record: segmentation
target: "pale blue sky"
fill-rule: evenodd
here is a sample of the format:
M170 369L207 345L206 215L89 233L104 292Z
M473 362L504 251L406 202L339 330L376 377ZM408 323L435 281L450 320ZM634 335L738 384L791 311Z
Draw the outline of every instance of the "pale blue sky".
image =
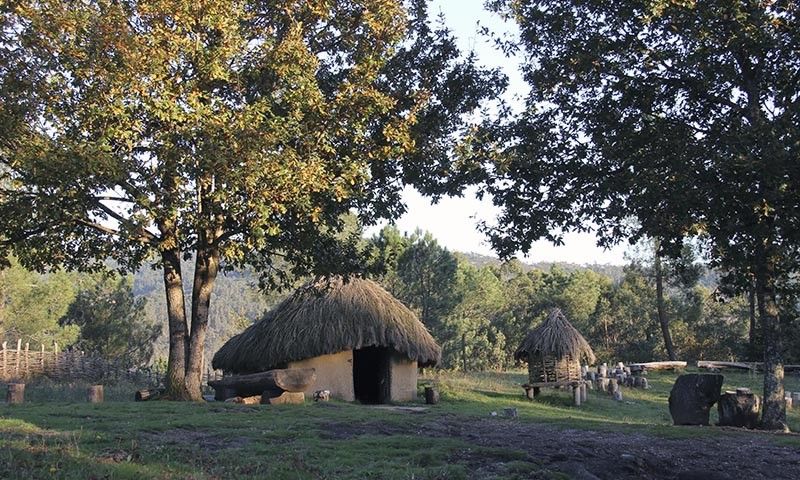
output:
M435 205L411 188L406 188L403 197L409 211L395 223L401 231L413 232L417 227L430 232L440 243L451 250L494 255L483 234L476 230L478 220L492 221L498 213L489 200L478 201L470 191L464 198L445 198ZM517 70L515 61L504 57L500 52L495 51L478 32L478 22L497 32L516 32L514 26L503 22L500 18L482 9L483 0L433 0L431 14L436 15L441 11L445 16L446 23L459 40L462 50L475 50L484 65L503 68L511 82L508 100L514 102L513 97L525 95L525 85ZM547 261L563 261L582 264L603 263L624 264L624 247L619 247L606 251L596 246L594 236L590 234L566 234L564 246L556 247L547 242L538 242L534 244L528 257L522 259L529 262ZM379 229L369 229L368 235Z

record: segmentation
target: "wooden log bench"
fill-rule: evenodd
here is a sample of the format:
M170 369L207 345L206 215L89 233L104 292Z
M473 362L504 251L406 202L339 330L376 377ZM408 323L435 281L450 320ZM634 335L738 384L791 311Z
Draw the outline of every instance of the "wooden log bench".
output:
M650 362L629 364L629 367L632 373L651 370L657 371L666 370L676 370L685 369L687 366L687 362L683 361L661 361L659 362Z
M251 374L226 376L219 380L207 382L215 391L215 400L223 401L233 397L240 397L244 398L261 395L267 398L280 397L284 392L297 393L302 393L312 385L316 378L315 370L311 368L303 369L279 369Z

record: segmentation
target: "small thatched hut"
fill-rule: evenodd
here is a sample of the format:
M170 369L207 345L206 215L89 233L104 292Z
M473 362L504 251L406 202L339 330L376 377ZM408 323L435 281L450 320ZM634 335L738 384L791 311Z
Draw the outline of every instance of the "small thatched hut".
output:
M364 403L385 403L389 401L410 401L417 396L417 366L432 366L440 361L441 349L415 314L375 282L359 278L330 277L318 279L300 288L256 323L228 341L215 355L212 362L213 367L234 374L254 373L279 368L316 368L316 381L306 391L330 390L332 396L347 401L359 400Z
M540 325L529 332L515 353L515 359L528 361L529 379L530 385L536 388L543 386L551 386L566 385L581 380L580 361L583 357L590 363L595 362L595 356L589 344L579 332L568 321L560 309L554 308Z

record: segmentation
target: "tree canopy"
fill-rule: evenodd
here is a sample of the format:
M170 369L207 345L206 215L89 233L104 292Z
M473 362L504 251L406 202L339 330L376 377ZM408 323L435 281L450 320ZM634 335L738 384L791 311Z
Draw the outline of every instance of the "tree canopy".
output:
M473 57L462 58L446 28L430 26L425 1L384 0L287 2L266 1L102 0L74 3L17 0L0 5L0 180L1 254L9 248L30 268L102 269L109 258L128 271L153 257L163 269L170 337L169 392L175 398L200 398L200 378L211 294L218 271L249 265L268 278L283 278L286 270L330 272L358 269L354 244L335 236L344 227L340 217L355 208L365 222L402 212L399 194L403 182L415 182L431 193L445 188L440 171L468 114L505 85L502 76L476 67ZM191 301L184 300L180 259L194 254L196 261ZM191 327L184 312L189 302Z
M688 2L664 0L652 2L528 1L496 0L491 7L507 14L519 24L524 76L531 87L525 112L508 122L498 122L483 131L489 140L472 144L487 146L492 159L484 189L502 209L498 228L488 229L499 252L506 254L528 249L534 240L544 237L558 242L562 231L595 228L603 246L628 238L660 238L664 253L677 256L686 235L701 235L705 253L717 267L756 273L766 344L765 406L763 424L774 429L785 425L777 326L782 294L797 268L800 164L798 158L800 107L798 81L800 72L798 9L796 2ZM501 155L493 151L498 144L504 147Z

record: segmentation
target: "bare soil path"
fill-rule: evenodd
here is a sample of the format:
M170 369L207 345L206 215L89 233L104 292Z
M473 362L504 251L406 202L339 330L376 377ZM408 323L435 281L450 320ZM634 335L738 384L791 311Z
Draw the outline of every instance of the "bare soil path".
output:
M529 462L578 480L655 479L703 480L734 479L800 479L800 450L793 446L781 445L775 434L728 429L715 436L685 439L667 439L641 433L568 429L504 418L475 419L452 415L403 425L375 422L353 423L332 423L322 426L323 434L330 439L345 439L363 435L408 435L458 439L477 448L456 452L452 461L469 464L475 479L497 477L498 463L505 461L493 454L485 454L485 447L521 452ZM720 428L716 427L674 427L679 428ZM528 478L538 478L536 471Z

